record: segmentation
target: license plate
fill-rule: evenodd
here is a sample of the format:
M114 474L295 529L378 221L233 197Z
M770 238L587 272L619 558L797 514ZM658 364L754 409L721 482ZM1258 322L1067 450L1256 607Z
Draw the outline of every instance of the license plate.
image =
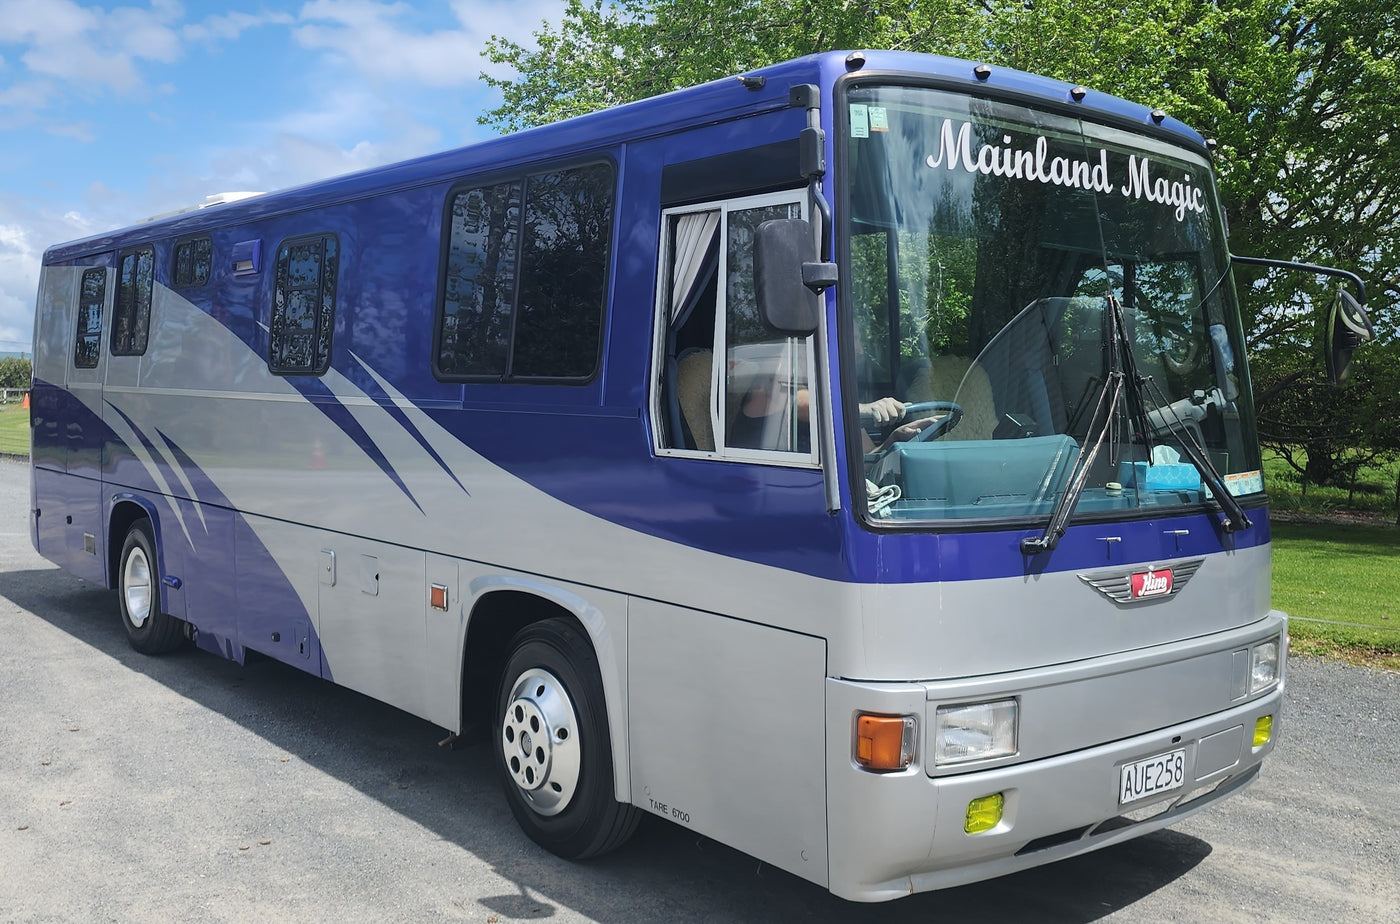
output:
M1179 749L1122 766L1120 776L1119 805L1125 804L1182 787L1185 781L1185 749Z

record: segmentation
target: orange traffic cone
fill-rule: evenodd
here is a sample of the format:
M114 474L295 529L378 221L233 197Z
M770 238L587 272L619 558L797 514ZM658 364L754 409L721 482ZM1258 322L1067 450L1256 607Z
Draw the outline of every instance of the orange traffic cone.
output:
M30 409L30 397L29 392L26 391L24 394L22 404L22 409Z
M314 438L313 443L311 459L309 467L314 470L323 470L327 468L325 451L322 439L319 436Z

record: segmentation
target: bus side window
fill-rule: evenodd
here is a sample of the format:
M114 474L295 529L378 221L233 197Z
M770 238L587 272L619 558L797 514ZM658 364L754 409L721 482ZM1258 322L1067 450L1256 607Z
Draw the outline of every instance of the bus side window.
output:
M74 357L74 366L78 368L96 368L100 355L103 314L105 300L106 268L96 267L84 271L81 278L78 311L77 334Z
M153 247L147 246L122 255L119 265L117 297L113 314L111 354L121 356L145 355L147 345L153 294L155 252Z
M801 201L788 192L757 196L702 207L688 206L663 213L662 293L658 309L657 430L659 449L792 464L814 464L809 413L808 371L811 363L812 339L788 337L772 331L758 316L753 279L753 239L759 224L770 219L801 217Z
M611 163L601 162L528 175L487 186L464 186L449 193L444 218L445 262L439 299L433 363L434 374L442 381L484 380L583 384L593 379L600 367L615 197L616 170Z
M334 326L338 256L338 238L331 233L285 240L278 249L269 338L270 349L269 368L274 374L319 376L325 373L330 364L331 338Z
M710 210L670 216L667 222L667 278L665 363L662 386L665 411L665 445L670 448L714 451L715 445L710 409L717 297L720 211Z

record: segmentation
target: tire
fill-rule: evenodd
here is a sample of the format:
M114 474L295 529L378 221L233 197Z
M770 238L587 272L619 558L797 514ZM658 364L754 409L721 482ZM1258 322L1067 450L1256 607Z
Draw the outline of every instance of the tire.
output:
M128 531L123 544L118 567L118 598L123 626L132 647L139 652L147 654L167 653L180 647L184 639L183 622L163 612L163 601L152 527L148 519L143 518L134 522Z
M606 853L622 845L634 832L642 813L633 806L615 801L611 742L598 663L588 637L569 619L552 618L526 626L512 640L497 692L494 728L496 758L507 800L518 824L532 840L547 850L565 859L582 859Z

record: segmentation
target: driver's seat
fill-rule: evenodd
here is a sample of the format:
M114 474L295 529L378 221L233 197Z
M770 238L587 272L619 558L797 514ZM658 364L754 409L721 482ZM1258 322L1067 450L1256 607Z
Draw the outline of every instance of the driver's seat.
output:
M953 400L963 409L963 417L959 424L939 439L951 441L991 439L999 421L990 380L984 368L969 358L955 355L940 355L919 363L909 371L908 384L902 391L905 401L911 403L938 400Z

